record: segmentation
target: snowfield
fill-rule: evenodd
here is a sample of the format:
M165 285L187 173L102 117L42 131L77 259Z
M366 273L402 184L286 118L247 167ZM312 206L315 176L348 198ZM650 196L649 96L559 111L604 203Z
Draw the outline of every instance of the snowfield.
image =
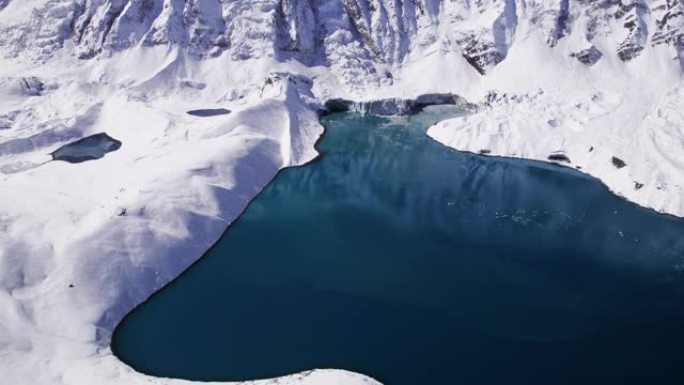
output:
M318 122L317 105L306 78L284 74L271 74L268 86L249 90L245 101L220 103L231 107L232 114L206 118L188 115L185 111L200 106L215 106L216 100L202 101L193 87L150 95L159 86L147 86L145 81L126 86L78 80L81 70L61 74L58 87L37 98L17 96L18 118L28 121L16 139L3 138L1 164L3 186L0 243L1 298L3 311L0 317L0 366L4 380L14 384L60 383L69 384L94 384L183 383L146 377L121 364L111 353L107 344L115 326L127 312L176 276L204 253L247 204L283 167L304 164L318 155L312 146L324 130ZM49 154L65 142L103 131L122 142L122 147L99 160L75 164L50 160ZM315 371L281 379L278 384L367 383L364 377L345 372ZM143 61L155 59L146 55Z
M617 195L662 212L684 217L684 2L675 0L581 2L512 0L394 2L383 0L235 0L0 0L0 325L0 378L6 384L181 384L189 381L155 378L135 372L113 356L108 346L112 331L124 315L179 274L207 250L261 189L284 167L303 165L317 156L313 145L324 131L317 118L325 100L338 97L359 101L443 92L458 94L479 106L472 115L438 123L429 129L429 136L456 149L490 155L549 160L580 169L600 179ZM51 160L51 151L83 137L104 132L123 143L120 149L93 161L75 164ZM377 383L362 375L332 369L313 371L255 383L352 385ZM229 114L206 117L188 115L187 110L230 109Z
M553 63L553 53L542 52L539 61L548 60L552 65L540 67L531 72L520 71L532 57L541 53L522 45L511 51L507 60L496 67L490 76L501 79L490 82L491 93L485 96L478 112L469 116L441 122L430 128L427 134L439 142L459 150L483 154L549 161L553 154L563 154L566 158L555 162L570 167L574 167L600 179L616 194L641 205L665 213L684 217L684 158L678 155L684 150L684 82L675 69L670 72L655 51L645 52L626 66L618 60L611 62L603 60L587 71L574 65L563 68L562 63ZM521 90L519 83L530 86ZM645 73L649 74L647 80L641 80Z

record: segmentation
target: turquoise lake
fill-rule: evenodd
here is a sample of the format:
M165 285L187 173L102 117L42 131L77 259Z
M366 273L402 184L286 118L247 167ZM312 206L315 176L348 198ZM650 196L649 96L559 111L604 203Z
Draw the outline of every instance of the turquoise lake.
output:
M487 157L453 151L426 137L425 131L432 122L461 113L453 107L433 107L411 118L380 118L349 113L335 114L322 118L327 132L317 146L323 157L307 165L282 171L199 262L126 317L113 334L112 348L117 356L139 371L153 375L200 380L243 380L278 376L315 368L339 368L366 374L388 385L457 384L684 384L684 220L654 213L614 196L600 182L569 168L536 162Z

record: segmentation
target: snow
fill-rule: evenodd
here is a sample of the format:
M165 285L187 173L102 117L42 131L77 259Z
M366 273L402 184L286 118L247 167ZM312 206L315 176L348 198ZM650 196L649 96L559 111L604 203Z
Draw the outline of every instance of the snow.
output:
M485 100L484 90L495 90L498 96L483 105L475 114L440 122L428 130L428 136L455 149L477 153L488 149L488 155L533 159L546 161L553 152L563 152L572 161L569 165L598 178L616 194L641 205L665 213L684 217L684 159L678 155L684 148L684 82L680 69L658 48L644 51L639 57L627 63L622 62L615 54L609 54L589 69L578 62L567 61L558 51L570 52L579 44L569 39L560 41L559 46L553 49L544 46L532 36L513 47L505 61L495 68L485 81L477 86L480 92L471 93L472 100ZM623 160L627 166L619 169L612 164L613 157ZM531 64L535 71L520 71Z
M644 104L644 99L633 100L606 93L597 93L593 99L574 99L575 105L564 104L555 96L539 95L525 96L523 101L511 103L504 101L497 107L483 109L474 115L440 122L429 129L428 133L433 139L459 150L477 153L487 150L489 155L534 159L546 161L551 154L558 152L565 154L570 160L569 165L600 179L615 193L643 206L679 216L684 216L684 197L681 193L684 185L684 160L676 154L681 153L683 144L684 116L681 111L684 104L684 87L678 86L651 104ZM617 168L612 162L613 157L625 162L627 167Z
M0 372L6 384L187 384L191 382L150 377L136 372L114 357L108 347L112 330L125 314L197 260L281 168L301 165L318 156L313 146L323 131L316 112L327 98L341 97L358 101L410 97L437 92L458 94L480 105L474 114L438 123L429 130L430 137L460 150L542 160L559 150L570 159L570 165L599 178L618 195L660 211L684 217L684 151L683 16L676 16L682 2L648 1L651 12L631 9L624 13L618 1L587 4L559 2L509 0L404 2L359 0L347 8L342 1L276 1L154 0L149 2L118 0L11 0L0 11L0 251ZM97 160L76 164L51 161L50 153L65 144L101 131L122 142L121 148ZM282 384L374 384L368 377L339 370L317 370L276 380ZM590 67L570 55L593 46L603 55ZM232 113L208 118L187 115L188 110L226 108ZM633 59L624 62L619 56L636 45L641 48ZM628 31L624 25L628 17L647 27ZM622 169L613 166L613 156L627 163Z
M125 54L106 63L93 62L87 71L62 66L64 72L54 75L58 86L39 96L26 97L18 81L5 83L14 91L3 101L21 112L10 131L2 131L0 169L3 186L0 225L0 307L0 343L3 380L14 384L52 383L65 384L93 384L184 383L146 377L121 364L108 350L108 340L115 325L133 307L176 276L203 253L282 167L304 164L318 155L312 146L324 130L318 122L317 105L306 78L285 74L271 74L271 85L240 90L211 83L200 89L181 85L179 79L196 78L194 63L188 63L178 53L161 50L132 55ZM64 143L102 131L122 142L121 148L98 160L75 164L49 161L49 154ZM317 371L281 379L279 383L366 384L367 378L342 371ZM229 107L231 114L206 118L190 116L185 111L198 107ZM140 69L134 76L118 75L118 67ZM229 102L224 94L247 95ZM10 147L6 145L27 137L33 138ZM245 69L240 69L244 77L251 74ZM43 80L49 74L37 72ZM225 79L236 85L241 81Z

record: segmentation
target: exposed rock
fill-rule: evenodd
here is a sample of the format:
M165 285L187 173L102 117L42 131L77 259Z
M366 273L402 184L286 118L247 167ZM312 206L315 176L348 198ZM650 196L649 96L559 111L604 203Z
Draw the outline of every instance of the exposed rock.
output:
M497 51L492 43L481 42L471 37L467 39L462 40L463 44L463 53L462 55L467 62L482 75L486 74L487 70L504 60L505 56L501 53Z
M652 45L658 45L665 44L678 46L684 41L684 2L676 0L667 0L652 8L652 14L656 19L656 30L652 37Z
M553 161L569 163L571 163L571 162L568 156L563 152L557 152L553 153L548 156L548 160Z
M667 0L652 8L652 15L655 19L656 30L653 34L651 41L654 46L661 45L667 45L673 47L673 59L678 60L682 70L684 70L684 1L672 0Z
M38 96L42 94L45 89L44 83L39 79L35 77L25 77L20 79L21 85L25 93L30 96Z
M617 52L620 59L624 61L628 61L633 59L640 55L643 50L648 39L648 31L645 19L649 16L650 10L643 0L633 0L625 4L621 4L616 16L624 21L623 25L628 31L627 37L619 44Z
M613 156L611 160L612 164L617 168L619 169L624 168L627 164L621 159Z
M327 114L339 112L354 111L364 114L384 116L395 115L410 115L418 113L428 106L437 105L458 105L468 109L474 106L458 95L447 93L432 93L420 95L414 99L407 99L395 98L356 102L350 100L339 98L330 99L325 102L323 114Z
M345 112L350 110L354 102L349 100L338 98L328 100L324 103L325 113L326 114L332 113Z
M592 46L588 48L575 53L571 53L570 56L575 58L584 64L591 66L597 63L601 59L603 55L597 48L592 45Z
M618 51L618 55L622 61L628 61L634 59L640 54L644 47L636 44L630 43L624 43L619 46Z

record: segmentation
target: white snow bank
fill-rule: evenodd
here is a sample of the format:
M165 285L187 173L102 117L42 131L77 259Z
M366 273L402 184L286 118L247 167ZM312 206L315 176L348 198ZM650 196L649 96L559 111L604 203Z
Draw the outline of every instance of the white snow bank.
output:
M428 136L448 146L459 150L492 155L548 161L551 154L564 154L570 161L558 161L564 165L576 168L600 179L615 193L629 200L661 212L684 216L684 150L684 87L678 86L651 104L643 100L630 103L617 95L595 94L593 98L572 100L575 103L562 103L555 96L545 95L524 96L517 100L496 101L493 107L484 108L475 114L440 122L428 129Z
M655 49L646 51L638 58L628 63L606 58L589 69L579 63L567 62L562 55L563 44L572 47L573 41L561 43L554 52L531 37L515 46L504 61L479 86L470 88L470 96L483 98L478 113L438 123L429 129L428 136L455 149L493 155L548 161L552 153L563 153L571 162L560 162L597 177L615 193L629 200L664 213L684 216L684 91L684 79L676 64Z

